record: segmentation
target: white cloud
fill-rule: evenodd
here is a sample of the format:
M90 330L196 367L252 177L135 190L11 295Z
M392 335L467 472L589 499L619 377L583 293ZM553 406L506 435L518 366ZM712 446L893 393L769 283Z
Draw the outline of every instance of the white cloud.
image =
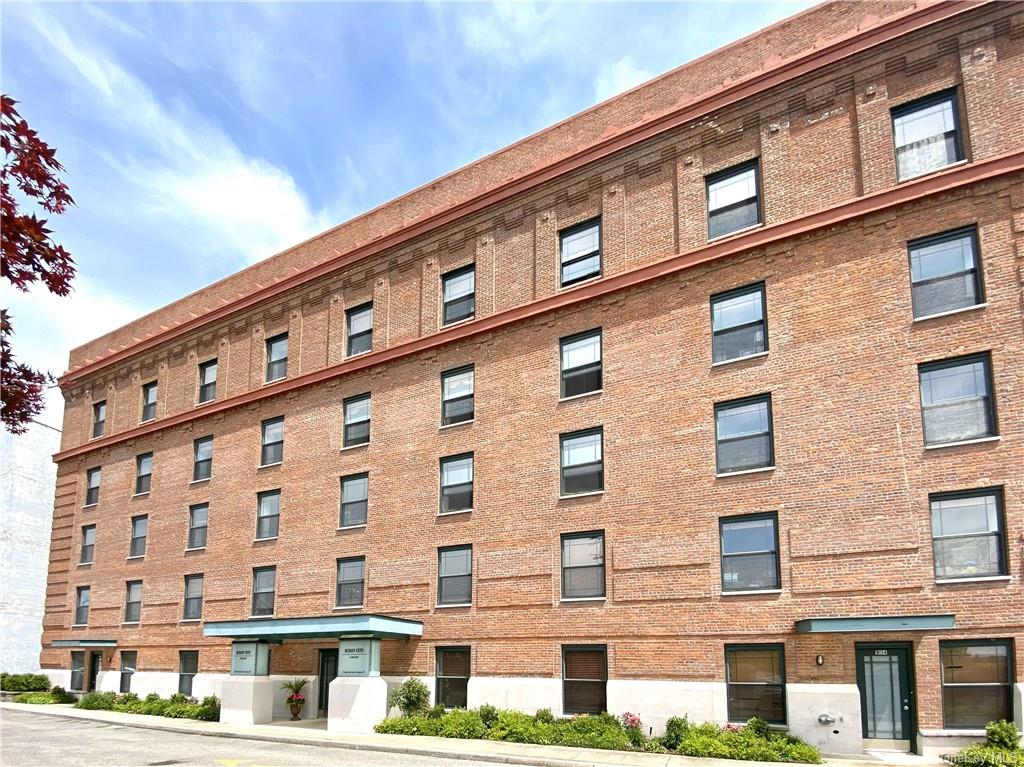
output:
M638 66L632 55L627 55L610 64L606 63L602 65L594 81L595 100L599 102L609 98L653 78L654 74Z
M467 13L459 16L464 42L472 51L490 56L502 56L514 61L535 58L565 47L567 41L563 35L564 26L554 22L555 6L550 6L542 12L534 2L496 2L488 7L489 11L483 15Z

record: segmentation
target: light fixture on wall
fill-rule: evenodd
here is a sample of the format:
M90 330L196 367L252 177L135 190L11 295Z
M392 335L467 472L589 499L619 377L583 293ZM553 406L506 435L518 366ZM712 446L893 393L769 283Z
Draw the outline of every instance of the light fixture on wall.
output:
M821 667L824 663L824 656L820 654L816 656L816 664Z

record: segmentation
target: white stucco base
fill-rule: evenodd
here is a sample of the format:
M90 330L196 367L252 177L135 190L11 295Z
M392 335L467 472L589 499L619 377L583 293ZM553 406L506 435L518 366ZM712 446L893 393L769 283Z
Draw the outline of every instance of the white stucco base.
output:
M328 732L349 734L356 733L371 733L375 725L387 716L388 683L379 676L366 676L364 677L337 677L329 684L329 698L327 727Z
M489 704L499 708L512 709L532 714L542 708L549 708L555 716L560 716L562 712L562 699L561 680L549 678L511 677L482 677L474 676L469 679L467 686L467 704L471 709L484 704Z
M862 727L859 690L856 684L799 683L786 685L788 731L828 754L839 755L861 754L863 750ZM834 719L832 723L820 723L817 718L823 714Z
M64 669L43 669L41 673L45 675L49 678L51 686L59 686L68 691L70 687L71 671Z
M221 709L220 721L231 724L247 725L268 723L273 719L274 697L279 691L280 682L273 678L260 676L228 676L222 682Z
M727 706L726 687L725 683L660 680L612 680L607 681L607 703L609 712L618 715L628 712L638 715L646 728L650 728L654 735L663 734L668 718L686 715L691 722L712 722L723 724L727 721ZM561 698L560 680L554 680L560 684L558 694Z

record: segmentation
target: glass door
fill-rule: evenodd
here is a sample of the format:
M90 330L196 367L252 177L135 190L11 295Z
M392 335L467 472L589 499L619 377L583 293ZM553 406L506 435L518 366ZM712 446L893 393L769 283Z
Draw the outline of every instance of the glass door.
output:
M318 704L318 711L321 716L327 716L329 697L329 685L337 676L338 649L320 649L319 654Z
M863 731L866 748L888 748L905 751L912 751L914 738L914 720L911 663L911 648L906 645L871 645L857 647L857 677L861 700Z

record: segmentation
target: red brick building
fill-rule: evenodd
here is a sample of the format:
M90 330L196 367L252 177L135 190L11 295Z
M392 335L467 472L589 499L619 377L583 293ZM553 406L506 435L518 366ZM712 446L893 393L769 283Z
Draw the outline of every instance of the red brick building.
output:
M425 678L443 704L634 712L657 730L670 715L722 722L760 716L835 754L881 745L920 751L947 749L977 734L990 718L1022 718L1024 687L1024 306L1024 10L1019 3L886 3L823 4L675 70L74 350L61 385L67 402L55 508L41 665L70 688L222 694L225 720L262 722L283 714L282 677L311 677L309 716L326 715L332 730L363 730L384 716L386 688L411 675Z

